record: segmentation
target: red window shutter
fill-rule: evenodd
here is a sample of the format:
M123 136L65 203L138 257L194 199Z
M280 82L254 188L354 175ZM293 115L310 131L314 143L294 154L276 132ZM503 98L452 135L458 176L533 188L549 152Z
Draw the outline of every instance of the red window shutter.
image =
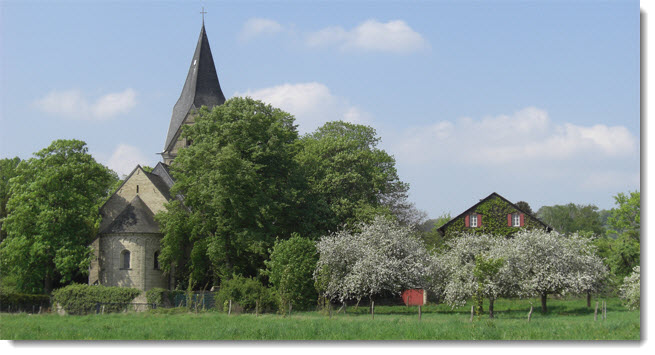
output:
M482 227L482 215L480 214L477 215L478 219L478 227Z
M465 227L470 227L469 216L470 215L466 215L465 218Z
M520 226L523 227L524 225L524 215L522 212L520 215Z
M508 223L507 225L511 227L512 225L512 214L508 214L507 217L507 223Z

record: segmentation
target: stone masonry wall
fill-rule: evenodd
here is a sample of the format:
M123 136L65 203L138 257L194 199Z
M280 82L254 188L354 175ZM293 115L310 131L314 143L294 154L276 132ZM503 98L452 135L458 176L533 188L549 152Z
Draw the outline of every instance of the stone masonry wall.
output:
M146 291L155 287L168 288L168 281L161 270L155 269L155 263L154 254L160 250L160 242L163 235L157 234L122 235L116 234L106 234L99 238L99 246L100 252L98 261L100 270L99 274L100 284L107 286L132 287ZM130 251L130 269L123 269L121 255L124 250Z

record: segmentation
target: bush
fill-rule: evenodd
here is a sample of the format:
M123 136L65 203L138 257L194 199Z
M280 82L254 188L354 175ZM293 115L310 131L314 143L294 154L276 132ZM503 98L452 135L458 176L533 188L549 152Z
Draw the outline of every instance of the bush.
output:
M96 312L96 305L99 303L105 303L105 312L118 312L124 310L131 301L141 293L141 291L133 288L109 287L98 285L88 286L90 285L73 284L53 291L53 301L61 305L66 312L70 314L84 314Z
M168 294L167 296L168 291L162 288L154 288L147 291L146 292L146 297L147 303L151 304L155 304L158 306L162 306L168 303Z
M636 266L633 270L632 274L626 277L623 284L620 289L620 295L629 309L634 310L640 308L640 266Z
M288 310L289 302L291 302L294 309L304 310L316 305L318 294L314 285L313 275L318 259L315 243L310 240L294 234L290 239L283 241L277 241L270 256L270 260L265 262L267 267L266 272L272 285L275 289L280 311Z
M275 301L274 292L261 284L258 280L251 278L247 278L240 275L235 275L232 279L222 282L217 296L215 302L216 306L219 310L226 311L230 300L232 300L234 308L236 302L245 311L255 311L256 303L259 302L259 312L272 311L275 307Z
M14 293L0 292L0 310L7 311L11 308L13 310L27 311L38 310L40 306L47 309L50 305L50 295L34 294L28 294Z

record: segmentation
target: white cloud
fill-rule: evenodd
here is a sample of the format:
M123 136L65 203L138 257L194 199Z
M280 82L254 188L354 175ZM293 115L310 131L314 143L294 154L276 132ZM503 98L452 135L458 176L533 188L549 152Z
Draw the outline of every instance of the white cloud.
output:
M265 35L275 34L283 31L284 27L277 22L269 19L259 18L251 18L245 22L239 35L241 40L249 40L255 37Z
M136 106L136 93L134 89L129 88L121 92L107 94L98 98L93 102L89 102L79 90L55 91L51 91L42 98L34 102L35 107L47 113L73 119L94 120L101 120L108 119L117 115L126 113Z
M307 35L306 40L306 44L313 47L335 45L344 50L355 50L385 52L400 53L409 53L424 49L429 47L428 43L419 33L415 31L402 20L395 20L383 23L373 19L364 22L350 30L346 30L341 27L328 27Z
M558 124L552 122L545 111L532 107L508 115L486 117L482 119L463 118L453 121L442 121L426 126L409 128L396 142L395 149L403 160L419 164L437 161L456 161L482 165L503 164L510 164L521 161L570 161L585 157L591 159L613 158L632 155L638 152L638 139L623 126L608 126L600 124L592 126L582 126L570 123Z
M309 83L287 84L266 88L235 93L234 96L247 96L265 102L283 110L295 116L299 131L303 133L311 132L324 123L330 121L341 120L356 123L367 123L370 119L370 115L349 103L346 99L333 95L327 86L314 82Z
M106 165L120 176L125 176L131 172L137 165L151 165L155 161L154 157L148 157L137 147L125 144L119 144L115 149L108 160Z

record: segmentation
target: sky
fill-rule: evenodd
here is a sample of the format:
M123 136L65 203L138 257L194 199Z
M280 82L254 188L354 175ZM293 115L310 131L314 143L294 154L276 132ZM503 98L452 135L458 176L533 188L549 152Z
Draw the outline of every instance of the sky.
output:
M342 2L294 1L257 2L253 1L99 1L0 1L0 158L19 157L25 160L57 139L79 139L85 141L94 157L120 174L128 174L137 164L154 166L160 159L174 104L180 95L202 24L201 7L205 8L205 25L224 96L252 96L295 115L300 133L309 133L327 121L341 120L373 126L381 139L379 147L395 157L400 179L410 184L410 200L432 219L449 212L453 217L495 191L513 202L526 201L535 211L542 206L571 203L595 205L602 209L612 209L616 193L640 190L640 10L638 1L364 1Z

